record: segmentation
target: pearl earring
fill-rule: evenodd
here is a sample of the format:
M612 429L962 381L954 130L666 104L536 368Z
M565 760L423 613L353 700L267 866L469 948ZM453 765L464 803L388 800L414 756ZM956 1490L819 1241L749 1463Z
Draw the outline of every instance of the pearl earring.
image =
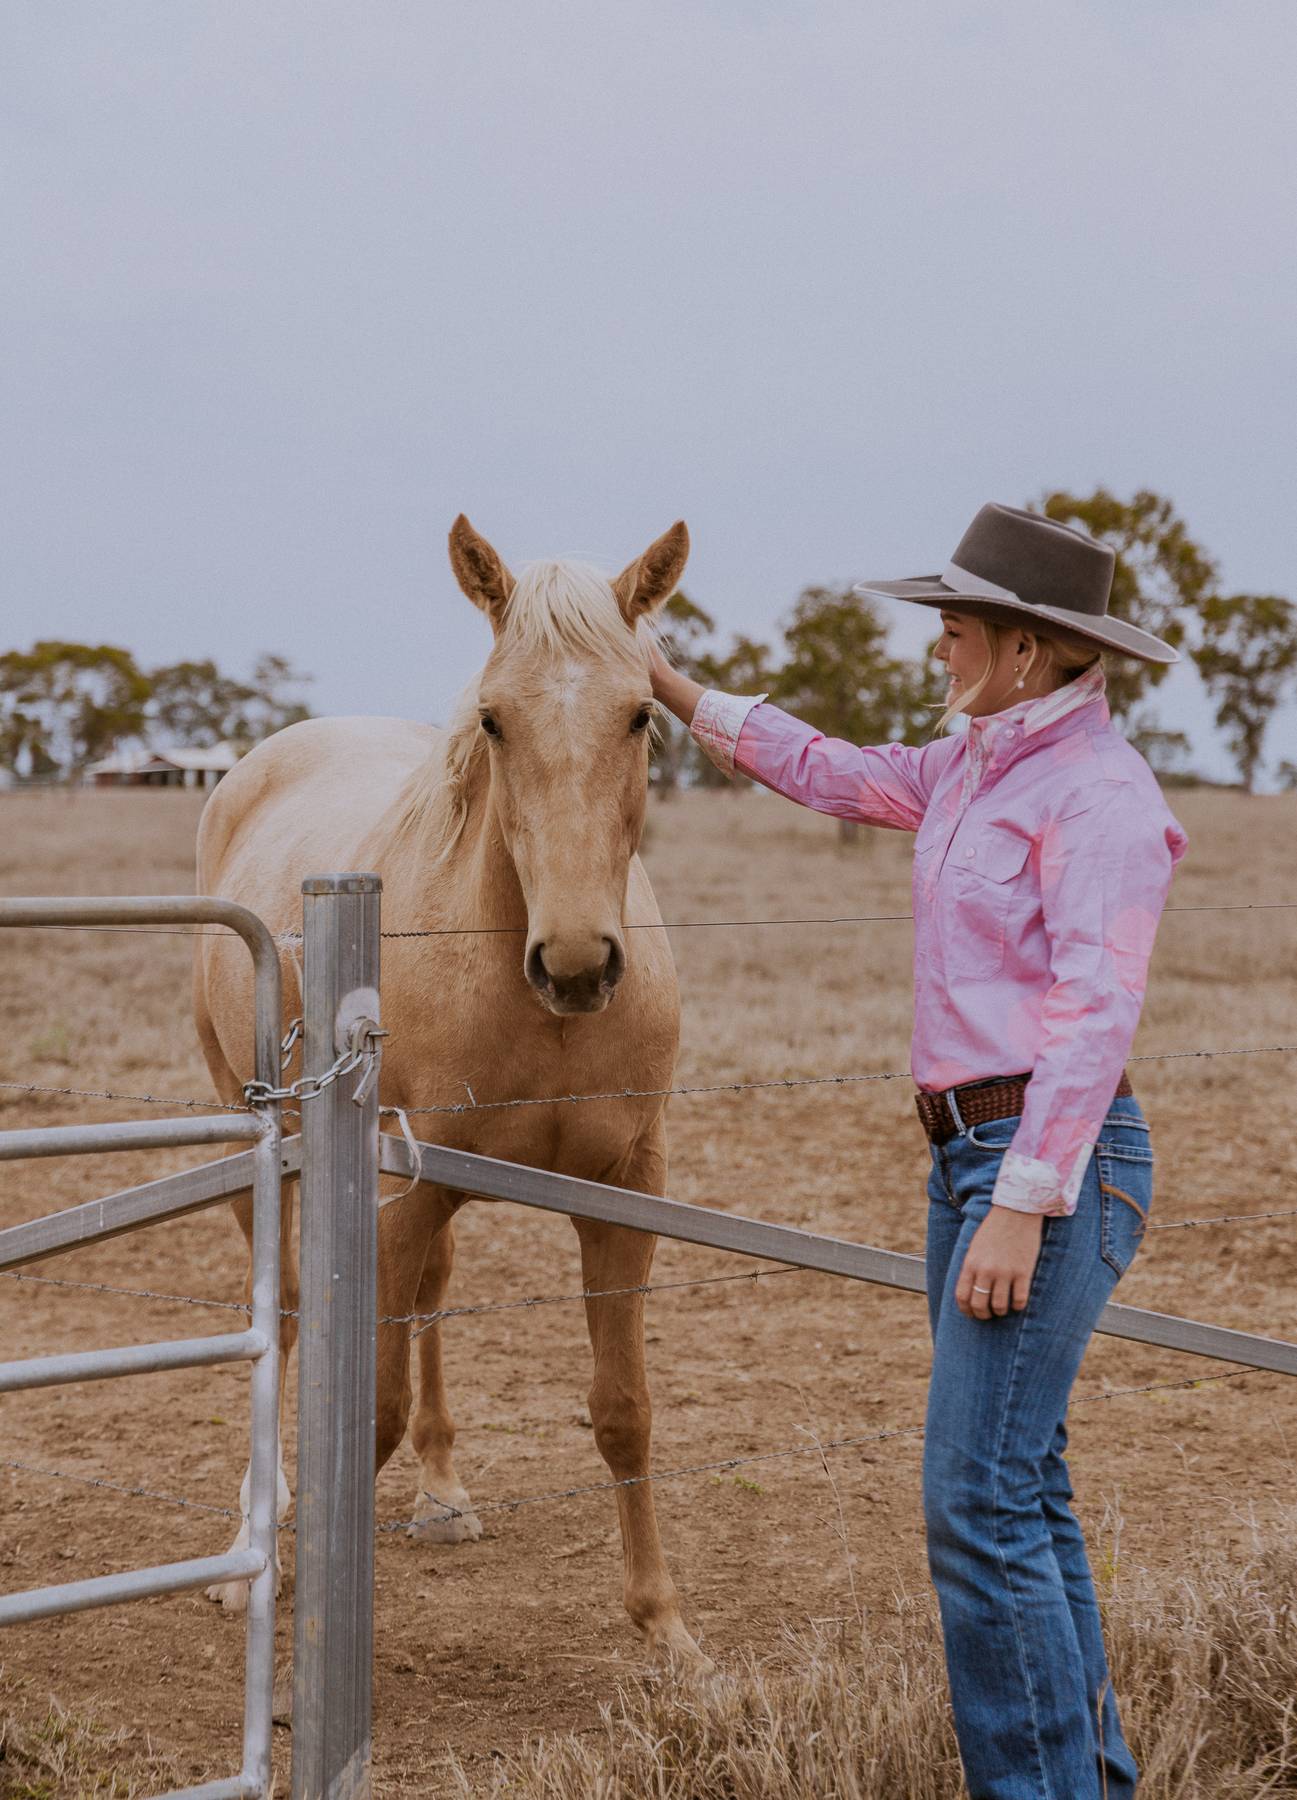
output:
M1016 688L1021 689L1025 686L1024 681L1021 677L1020 672L1020 665L1015 665L1015 674L1019 674L1019 678L1016 683Z

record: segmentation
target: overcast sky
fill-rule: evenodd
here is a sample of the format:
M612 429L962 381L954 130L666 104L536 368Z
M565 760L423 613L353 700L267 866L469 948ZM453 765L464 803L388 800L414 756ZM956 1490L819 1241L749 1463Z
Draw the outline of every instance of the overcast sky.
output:
M315 674L315 709L439 718L487 650L487 628L452 584L444 537L461 507L512 561L575 553L618 568L679 515L695 541L685 587L729 628L765 635L805 583L928 572L943 563L981 501L1028 502L1052 486L1164 492L1220 563L1225 591L1297 593L1294 69L1297 11L1291 0L913 0L883 7L856 0L475 0L475 4L236 0L9 0L0 13L0 336L5 643L58 635L127 644L146 663L210 654L240 673L263 648L285 652ZM1228 774L1193 674L1179 668L1158 693L1165 722L1193 731L1202 767ZM896 647L919 652L932 624L926 611L897 604ZM1270 731L1269 760L1297 754L1292 708Z

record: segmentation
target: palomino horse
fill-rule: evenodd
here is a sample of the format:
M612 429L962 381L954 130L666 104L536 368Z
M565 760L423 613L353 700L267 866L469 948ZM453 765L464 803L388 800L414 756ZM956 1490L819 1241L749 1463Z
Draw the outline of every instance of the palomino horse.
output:
M495 639L488 661L446 730L388 718L314 719L278 732L239 763L212 794L198 832L198 891L241 901L283 934L297 926L302 878L324 870L374 870L382 876L384 925L393 930L467 933L389 940L384 955L381 1103L401 1107L460 1105L468 1088L478 1107L438 1118L438 1140L457 1148L661 1195L668 1165L662 1099L631 1098L489 1110L483 1102L621 1089L660 1090L671 1084L680 1016L674 967L664 932L626 928L662 923L637 850L645 816L651 700L644 622L675 588L689 552L686 527L679 522L612 581L580 565L542 561L514 576L461 514L450 533L450 561L463 592L489 616ZM625 1292L585 1302L595 1367L588 1402L597 1447L617 1480L649 1472L651 1413L644 1358L642 1294ZM441 1309L453 1261L453 1215L469 1196L424 1182L379 1214L379 1315ZM417 1337L421 1381L412 1437L421 1468L414 1531L439 1543L481 1535L452 1458L454 1431L444 1391L439 1325ZM220 1095L233 1102L252 1071L250 980L239 948L213 934L196 945L195 1010L204 1052ZM697 1658L661 1548L650 1484L618 1487L626 1608L655 1651ZM655 1240L625 1229L577 1219L585 1290L632 1290L648 1281ZM412 1406L408 1327L378 1328L377 1464L380 1468L403 1440ZM286 1241L283 1307L297 1307L297 1271ZM243 1588L210 1589L212 1597L238 1608ZM285 1362L297 1332L294 1318L281 1325ZM250 1203L235 1208L250 1237ZM281 1517L289 1500L280 1470Z

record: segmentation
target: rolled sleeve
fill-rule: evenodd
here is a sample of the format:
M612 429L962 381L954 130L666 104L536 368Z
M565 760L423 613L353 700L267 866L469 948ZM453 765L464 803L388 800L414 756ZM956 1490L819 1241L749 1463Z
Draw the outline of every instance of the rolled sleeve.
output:
M691 733L709 759L729 777L735 773L735 752L743 726L750 712L767 698L765 694L750 697L731 694L716 690L707 690L697 704L690 726Z
M1093 791L1047 823L1039 847L1042 914L1050 949L1051 984L1042 1001L1039 1047L1018 1127L998 1173L991 1203L1014 1210L1068 1216L1075 1211L1082 1182L1137 1029L1156 932L1181 844L1160 822L1151 826L1142 796L1124 783Z

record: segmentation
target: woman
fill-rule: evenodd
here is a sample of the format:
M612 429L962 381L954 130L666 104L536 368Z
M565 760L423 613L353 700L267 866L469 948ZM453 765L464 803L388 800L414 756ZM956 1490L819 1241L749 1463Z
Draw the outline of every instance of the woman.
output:
M1121 1733L1082 1533L1071 1509L1064 1422L1070 1390L1098 1316L1141 1242L1153 1187L1149 1129L1123 1067L1136 1028L1157 924L1186 839L1143 758L1109 724L1101 650L1162 664L1179 660L1171 645L1106 614L1115 556L1084 533L1022 510L991 504L980 509L943 574L857 589L940 608L944 630L934 650L950 676L939 732L962 712L968 730L915 746L860 747L826 737L763 700L706 691L655 656L654 691L724 770L737 769L802 804L841 817L914 832L915 1022L911 1064L931 1151L926 1279L934 1347L922 1473L929 1565L938 1596L957 1735L972 1800L1127 1800L1138 1770Z

